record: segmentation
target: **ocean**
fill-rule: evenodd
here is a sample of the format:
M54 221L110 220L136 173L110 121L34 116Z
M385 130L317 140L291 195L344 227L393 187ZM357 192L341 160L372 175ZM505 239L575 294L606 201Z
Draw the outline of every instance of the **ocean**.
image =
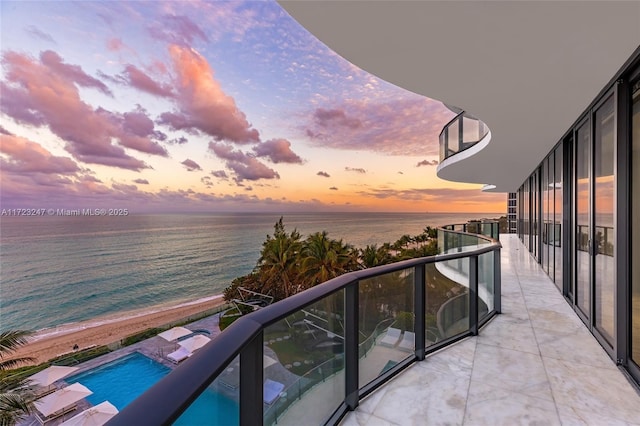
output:
M474 218L499 217L501 214L472 214L354 213L228 214L185 214L109 216L77 216L3 217L0 221L0 331L15 329L35 330L69 328L80 322L100 322L115 316L121 318L136 312L156 310L162 307L215 297L237 277L249 273L256 264L263 242L280 216L284 217L285 230L291 231L295 228L305 237L314 232L326 230L332 238L341 239L357 247L395 241L403 234L418 235L427 225L436 226L451 223L461 223Z

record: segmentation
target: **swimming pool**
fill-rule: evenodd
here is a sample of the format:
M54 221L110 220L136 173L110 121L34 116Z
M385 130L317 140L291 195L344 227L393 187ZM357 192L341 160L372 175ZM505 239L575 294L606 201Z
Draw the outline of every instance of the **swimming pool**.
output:
M171 371L169 368L137 352L131 354L88 371L66 378L67 383L79 382L89 388L94 393L86 398L93 406L107 400L121 410ZM239 407L237 403L225 396L208 389L199 397L185 413L176 421L175 425L192 426L219 425L237 425L239 417Z

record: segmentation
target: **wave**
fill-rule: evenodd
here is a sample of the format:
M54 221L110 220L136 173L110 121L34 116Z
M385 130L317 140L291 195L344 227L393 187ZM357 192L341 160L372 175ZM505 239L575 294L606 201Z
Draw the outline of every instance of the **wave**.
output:
M211 296L188 301L183 301L178 303L172 302L132 311L120 312L106 316L86 321L62 324L56 327L44 328L36 331L34 335L28 340L32 341L36 341L56 336L67 334L86 329L122 321L177 308L186 307L221 299L224 297L221 293L217 295Z

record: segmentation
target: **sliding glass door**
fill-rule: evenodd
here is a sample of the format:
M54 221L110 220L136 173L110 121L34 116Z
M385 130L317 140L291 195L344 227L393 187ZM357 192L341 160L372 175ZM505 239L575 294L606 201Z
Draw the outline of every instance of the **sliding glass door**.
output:
M640 366L640 260L640 216L640 80L632 86L632 116L631 149L632 153L631 166L631 234L630 238L631 242L631 325L631 358L636 365Z

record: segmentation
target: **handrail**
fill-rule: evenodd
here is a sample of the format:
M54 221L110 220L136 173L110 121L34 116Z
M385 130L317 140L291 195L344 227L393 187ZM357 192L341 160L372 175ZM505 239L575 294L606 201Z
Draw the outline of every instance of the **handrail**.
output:
M357 406L359 399L387 381L392 376L413 362L425 359L425 324L418 314L425 315L425 287L424 268L428 265L457 259L468 258L471 271L475 271L469 276L470 306L470 326L465 335L476 334L478 327L478 257L493 251L499 270L499 253L501 246L497 240L487 236L448 230L441 228L442 232L460 234L484 240L488 243L473 250L405 260L399 262L347 273L239 318L222 333L135 400L109 421L107 425L120 425L143 424L166 425L173 423L228 366L239 354L240 358L240 425L263 424L262 392L263 372L263 336L266 328L310 305L345 289L345 333L344 354L346 391L343 403L333 414L332 419L339 418ZM382 374L372 387L367 384L367 392L358 392L358 317L357 294L360 281L412 268L422 274L416 273L415 352L411 359L392 368L391 374ZM500 301L500 273L494 273L495 305L494 313L499 313ZM453 339L446 339L431 347L437 349L451 343ZM352 307L350 302L357 301Z

